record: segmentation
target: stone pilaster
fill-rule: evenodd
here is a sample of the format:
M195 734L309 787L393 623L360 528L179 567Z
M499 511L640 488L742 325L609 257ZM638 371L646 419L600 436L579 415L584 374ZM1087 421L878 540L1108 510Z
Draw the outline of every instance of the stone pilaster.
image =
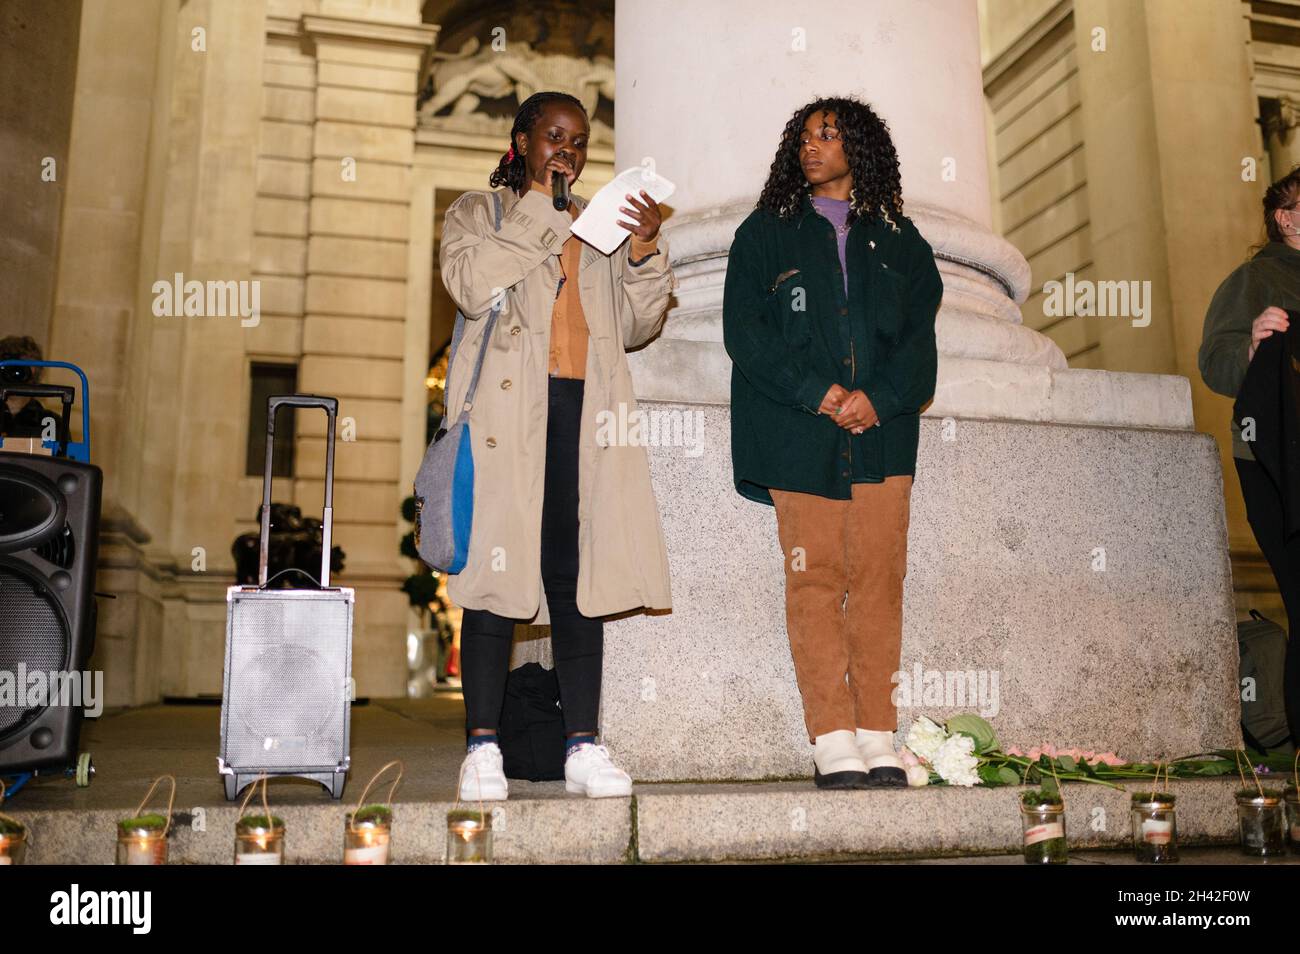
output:
M375 17L355 4L333 5L340 15L306 13L300 25L314 52L315 78L310 174L302 183L308 194L307 238L299 390L339 397L340 422L335 463L335 539L347 552L346 582L358 588L353 671L361 693L399 695L405 691L404 643L407 624L407 598L399 589L410 565L397 552L403 531L398 506L410 489L396 483L402 469L403 421L414 413L403 405L423 402L424 358L408 355L409 249L417 80L437 29L417 22L391 22L384 14L410 5L377 4ZM300 418L297 498L305 513L321 497L325 442L324 417L307 413Z

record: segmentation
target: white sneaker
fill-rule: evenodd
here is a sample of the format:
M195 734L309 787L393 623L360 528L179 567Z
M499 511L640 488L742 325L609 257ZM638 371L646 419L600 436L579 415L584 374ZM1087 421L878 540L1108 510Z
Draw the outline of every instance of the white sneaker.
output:
M628 774L614 765L605 746L582 742L565 759L566 790L571 793L584 794L592 798L630 796L632 791L632 780Z
M459 787L460 799L466 801L506 800L508 796L508 784L503 769L503 760L501 751L497 743L484 743L476 746L467 752L461 768Z

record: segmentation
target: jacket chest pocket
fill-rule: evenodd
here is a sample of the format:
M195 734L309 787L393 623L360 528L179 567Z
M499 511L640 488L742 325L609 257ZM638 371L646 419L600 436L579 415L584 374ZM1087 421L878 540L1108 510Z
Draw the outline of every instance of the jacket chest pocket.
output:
M809 334L807 316L810 305L808 291L804 281L804 272L798 266L781 270L768 289L766 297L768 306L773 312L782 329L786 342L793 346L806 345Z
M906 302L906 279L895 267L881 261L873 264L874 315L877 333L891 342L896 341L901 331L904 317L903 313Z

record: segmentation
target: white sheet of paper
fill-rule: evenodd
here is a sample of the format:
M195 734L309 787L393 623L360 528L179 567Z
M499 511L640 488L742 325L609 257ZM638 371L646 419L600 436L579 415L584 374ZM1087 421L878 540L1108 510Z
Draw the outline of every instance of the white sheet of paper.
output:
M630 193L640 198L639 192L644 189L658 204L664 201L675 192L675 184L642 166L635 166L621 172L593 196L584 210L574 221L571 227L572 233L605 254L610 255L633 233L617 223L621 220L631 222L636 221L625 213L619 211L620 207L629 206L625 196Z

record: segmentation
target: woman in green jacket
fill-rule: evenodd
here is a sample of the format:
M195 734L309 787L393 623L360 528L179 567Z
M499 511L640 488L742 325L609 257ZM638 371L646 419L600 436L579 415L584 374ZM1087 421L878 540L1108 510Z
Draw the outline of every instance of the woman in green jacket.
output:
M723 308L724 342L732 361L732 450L735 487L743 497L775 507L778 535L785 556L787 630L819 787L843 788L906 785L906 774L892 744L897 725L891 678L900 667L903 585L911 488L915 471L920 409L934 397L937 368L935 320L943 289L931 247L903 213L898 158L886 125L869 106L851 98L821 98L797 110L787 124L756 209L737 229L729 257Z
M1266 241L1251 258L1232 271L1218 288L1206 313L1198 363L1203 380L1213 391L1236 399L1259 343L1276 332L1286 332L1290 324L1285 308L1300 309L1300 165L1268 187L1263 202ZM1300 539L1286 540L1283 535L1282 494L1251 451L1249 430L1244 437L1240 421L1231 421L1234 461L1247 511L1248 521L1275 577L1289 620L1289 633L1294 636L1300 626ZM1289 638L1284 667L1284 701L1292 744L1300 746L1300 640Z

